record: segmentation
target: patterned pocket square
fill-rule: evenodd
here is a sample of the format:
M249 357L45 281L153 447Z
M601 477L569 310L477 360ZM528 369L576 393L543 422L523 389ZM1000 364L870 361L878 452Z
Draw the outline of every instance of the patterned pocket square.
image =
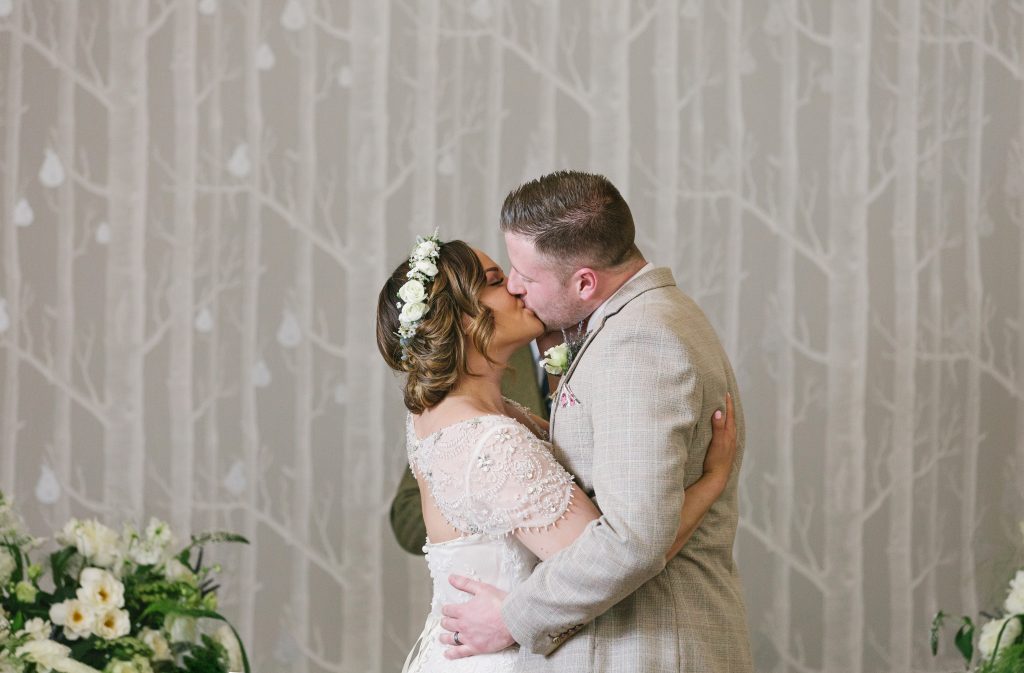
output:
M580 404L580 402L571 389L567 384L563 384L561 394L560 392L559 404L561 408L564 408L576 406Z

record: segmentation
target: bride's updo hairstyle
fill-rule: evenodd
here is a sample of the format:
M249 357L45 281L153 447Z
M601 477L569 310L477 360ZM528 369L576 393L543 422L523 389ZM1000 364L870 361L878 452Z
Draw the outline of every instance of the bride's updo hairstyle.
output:
M391 369L408 374L404 392L404 404L412 412L418 414L442 401L462 377L471 375L467 364L468 338L483 356L492 362L487 352L495 327L493 312L479 301L480 292L486 283L486 274L474 250L464 242L457 240L441 243L436 265L438 271L427 288L425 301L428 311L417 324L415 334L403 345L398 334L401 324L398 292L407 281L410 263L405 261L395 269L380 292L378 300L376 334L378 349Z

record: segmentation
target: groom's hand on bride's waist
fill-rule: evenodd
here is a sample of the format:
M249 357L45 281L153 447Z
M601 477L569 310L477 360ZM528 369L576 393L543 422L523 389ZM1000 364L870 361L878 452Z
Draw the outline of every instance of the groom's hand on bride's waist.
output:
M457 575L450 575L449 582L456 588L473 596L468 602L460 604L450 604L443 606L442 612L444 616L441 622L442 627L446 630L440 637L441 642L451 647L444 653L449 660L481 654L497 652L515 643L505 624L501 614L501 607L507 592L488 584ZM458 633L458 645L454 640Z

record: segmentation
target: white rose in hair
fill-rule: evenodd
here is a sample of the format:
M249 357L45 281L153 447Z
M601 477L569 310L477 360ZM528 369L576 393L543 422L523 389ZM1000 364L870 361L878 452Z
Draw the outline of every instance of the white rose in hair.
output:
M430 257L439 253L439 246L434 240L425 240L418 244L413 252L413 256L423 258Z
M1012 615L1024 614L1024 570L1018 570L1015 576L1010 583L1010 591L1004 605L1006 612Z
M422 318L427 312L428 308L425 303L406 303L403 307L400 317L401 322L406 323L416 322Z
M425 298L426 294L424 286L418 280L410 280L403 285L398 292L400 299L407 304L421 303Z
M421 273L429 277L437 276L438 270L435 264L428 260L418 260L415 264L413 271Z
M1005 650L1021 633L1021 627L1020 620L1011 617L989 621L982 627L978 644L978 648L983 658L990 658L995 650L997 641L999 642L999 651Z

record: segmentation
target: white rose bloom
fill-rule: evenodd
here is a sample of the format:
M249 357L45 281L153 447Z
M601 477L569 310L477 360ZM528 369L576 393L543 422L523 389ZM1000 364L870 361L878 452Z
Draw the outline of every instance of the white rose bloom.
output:
M79 581L81 585L77 592L78 599L100 610L104 611L115 608L120 608L124 606L124 585L107 571L98 568L86 567L81 573Z
M104 670L110 673L141 673L134 663L135 662L121 660L117 660L108 665L108 667Z
M170 581L184 581L194 585L195 581L195 576L191 569L176 558L171 558L166 561L164 568L165 577Z
M412 256L422 258L431 257L439 252L439 247L437 243L431 240L425 240L418 244L415 249Z
M16 667L15 668L15 664L8 660L0 654L0 673L20 673L22 669L20 666Z
M1024 614L1024 570L1018 570L1015 576L1010 583L1010 591L1005 602L1004 607L1008 614L1013 615Z
M70 648L51 640L31 640L24 643L16 650L15 655L29 660L46 670L53 669L58 663L67 658L70 652Z
M214 635L214 639L225 648L228 654L228 671L241 671L243 667L242 655L240 645L231 628L226 625L222 625L216 631Z
M426 297L425 289L421 282L417 280L410 280L402 286L398 292L399 298L406 304L422 302Z
M1021 625L1018 619L1008 617L1003 619L991 620L982 627L978 644L978 648L983 658L987 659L992 656L998 639L1000 652L1010 645L1021 633ZM1003 631L1000 639L1000 630Z
M14 571L17 566L15 560L6 547L0 548L0 586L8 584Z
M19 633L19 635L28 635L33 640L48 640L52 631L52 624L48 621L37 617L27 621Z
M428 308L426 304L422 303L406 303L403 307L400 317L400 321L404 323L410 323L420 320L427 312Z
M196 629L196 620L190 617L177 615L170 615L165 618L164 627L169 635L169 639L172 643L183 642L195 642L197 634Z
M438 270L435 264L428 260L418 260L415 264L413 271L421 273L429 277L437 276Z
M159 630L144 628L141 634L141 639L154 653L154 661L170 660L173 658L170 651L170 646L167 640Z
M57 625L64 626L64 635L69 641L87 637L91 635L96 616L94 609L80 600L72 599L52 605L49 612L50 620Z
M116 532L94 520L82 521L72 519L66 525L58 539L64 543L74 545L80 554L89 560L95 565L107 568L113 566L120 556L120 538Z
M98 670L69 657L59 661L54 665L53 670L59 673L101 673Z
M128 634L130 631L130 619L127 611L122 609L115 609L117 608L98 613L93 630L96 635L106 640L112 640Z

